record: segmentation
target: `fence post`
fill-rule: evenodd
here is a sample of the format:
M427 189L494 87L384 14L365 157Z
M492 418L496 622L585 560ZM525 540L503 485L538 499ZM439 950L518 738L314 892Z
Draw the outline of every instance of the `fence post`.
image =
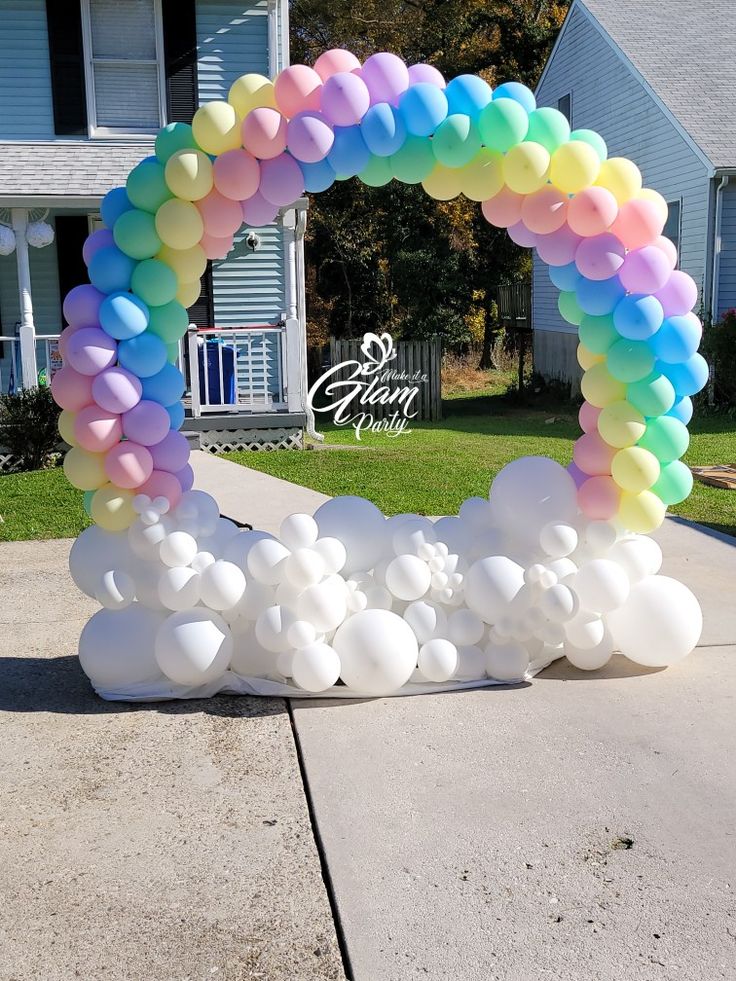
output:
M189 362L190 384L191 408L193 418L199 418L201 414L199 366L197 329L196 325L190 324L187 334L188 356Z
M21 321L19 331L19 339L21 358L22 388L36 387L38 383L37 374L36 343L31 290L30 266L26 234L28 219L28 211L22 208L13 208L11 211L13 228L16 240L16 257Z

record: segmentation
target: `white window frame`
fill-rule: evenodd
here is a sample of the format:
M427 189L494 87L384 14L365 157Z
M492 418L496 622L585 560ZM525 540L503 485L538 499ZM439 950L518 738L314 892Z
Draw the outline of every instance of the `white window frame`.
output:
M677 261L675 269L679 269L681 262L682 231L683 209L683 196L677 196L666 201L668 212L671 205L678 205L677 240L676 249L677 247Z
M90 0L81 0L81 14L84 55L85 80L88 127L88 134L91 139L136 139L147 138L154 139L159 129L166 124L167 113L166 92L166 81L164 67L164 44L161 0L153 0L155 32L156 59L127 59L93 58ZM157 69L159 101L159 126L132 131L126 128L97 126L94 71L94 62L106 64L114 64L155 65Z

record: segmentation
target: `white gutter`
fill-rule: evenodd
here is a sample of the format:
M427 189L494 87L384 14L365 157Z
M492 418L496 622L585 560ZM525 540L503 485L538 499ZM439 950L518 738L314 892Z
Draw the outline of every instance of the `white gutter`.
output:
M716 201L714 225L714 236L711 293L710 316L712 322L718 318L718 304L720 273L720 265L722 246L722 234L723 190L730 182L730 175L723 175L716 190Z
M305 277L304 239L307 217L307 207L299 207L296 212L295 245L297 304L300 329L301 388L303 395L303 404L307 419L306 429L309 436L317 442L324 442L324 434L317 432L314 413L308 398L309 385L308 380Z
M286 67L290 65L290 46L289 23L289 5L288 0L277 0L279 7L279 22L281 46L281 68Z
M274 79L280 70L278 51L279 27L279 8L280 0L269 0L267 11L268 60L268 74L271 79Z

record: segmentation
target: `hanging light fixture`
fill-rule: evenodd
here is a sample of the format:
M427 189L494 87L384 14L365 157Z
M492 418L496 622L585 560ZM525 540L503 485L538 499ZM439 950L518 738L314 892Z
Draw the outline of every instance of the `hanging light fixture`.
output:
M16 240L14 231L11 228L4 224L0 223L0 256L6 256L10 255L14 252L16 245Z
M26 239L29 245L35 248L44 248L51 244L54 240L54 228L45 220L48 215L48 209L43 210L39 209L32 209L29 213L29 219L26 230Z

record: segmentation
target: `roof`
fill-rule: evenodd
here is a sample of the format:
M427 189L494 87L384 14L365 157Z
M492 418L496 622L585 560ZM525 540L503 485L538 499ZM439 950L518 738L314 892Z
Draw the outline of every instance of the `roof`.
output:
M716 168L736 168L736 125L733 120L736 103L736 21L733 0L579 0L580 5L589 11Z
M51 203L59 204L98 201L111 188L125 183L129 171L142 159L152 152L153 146L151 142L58 141L0 141L0 204Z

